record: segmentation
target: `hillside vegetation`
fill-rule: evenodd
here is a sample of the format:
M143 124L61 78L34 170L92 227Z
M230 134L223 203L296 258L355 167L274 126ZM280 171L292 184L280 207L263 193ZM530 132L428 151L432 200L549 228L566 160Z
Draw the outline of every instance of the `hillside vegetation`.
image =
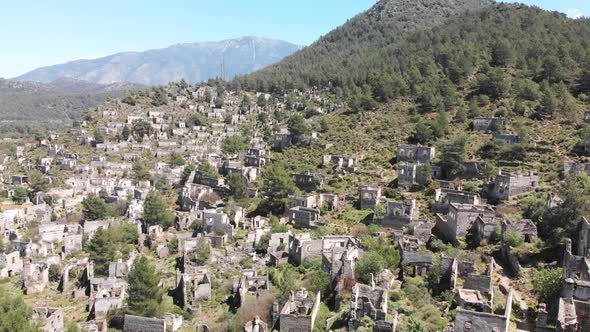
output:
M279 91L310 86L330 87L337 95L350 99L354 107L371 108L374 101L384 101L401 97L410 97L426 110L433 110L443 106L447 109L457 102L456 93L471 83L478 83L481 92L495 99L510 94L510 85L535 92L535 85L545 81L550 84L564 82L572 93L578 94L589 90L590 26L588 20L570 20L563 14L544 11L537 8L511 4L486 5L479 1L459 1L440 10L429 10L419 16L420 8L436 7L439 1L421 0L414 6L409 6L409 2L391 0L378 3L372 10L358 16L309 47L280 63L251 75L240 78L237 82L243 87L260 90ZM519 97L536 100L537 95L520 91ZM443 25L432 27L450 15ZM505 81L509 73L515 80Z
M19 82L0 79L0 133L29 133L41 129L58 129L70 125L74 121L80 119L81 115L102 103L108 98L115 98L123 96L127 91L143 87L139 85L122 83L107 85L103 85L68 79L57 80L48 84L33 82Z

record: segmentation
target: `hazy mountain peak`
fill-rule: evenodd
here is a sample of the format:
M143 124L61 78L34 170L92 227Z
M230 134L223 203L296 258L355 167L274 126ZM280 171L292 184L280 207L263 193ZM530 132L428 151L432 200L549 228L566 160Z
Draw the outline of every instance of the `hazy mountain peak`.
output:
M155 49L142 52L123 52L100 58L87 60L78 60L57 65L38 68L14 79L48 83L61 78L75 79L94 83L105 84L120 82L128 82L146 85L160 85L183 79L189 82L194 83L221 76L229 80L238 75L247 74L277 62L301 48L299 46L283 41L251 36L245 36L239 38L213 42L191 43L176 44L162 49Z

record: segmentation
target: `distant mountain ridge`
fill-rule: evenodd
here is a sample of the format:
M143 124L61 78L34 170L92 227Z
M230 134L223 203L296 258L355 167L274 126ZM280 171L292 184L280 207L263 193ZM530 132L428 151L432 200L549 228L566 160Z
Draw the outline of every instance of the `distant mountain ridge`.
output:
M148 86L161 85L179 81L183 79L190 83L196 83L223 76L227 80L239 75L248 74L280 61L286 56L290 55L299 50L300 46L283 41L256 37L243 37L215 42L177 44L166 48L150 50L142 52L125 52L90 60L78 60L56 65L38 68L13 79L21 81L33 81L47 83L63 78L67 78L102 84L110 84L120 82L127 82L140 84Z

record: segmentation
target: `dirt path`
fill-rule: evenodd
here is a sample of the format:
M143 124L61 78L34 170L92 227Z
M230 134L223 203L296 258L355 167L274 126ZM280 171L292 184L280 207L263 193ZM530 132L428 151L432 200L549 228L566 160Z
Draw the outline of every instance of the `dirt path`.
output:
M528 322L527 312L529 308L526 302L518 291L513 287L511 287L512 283L512 281L506 274L502 266L495 263L494 269L498 274L500 278L499 287L503 294L507 295L510 289L512 288L513 292L513 302L518 303L522 315L517 322L516 332L530 332L535 330L534 324Z

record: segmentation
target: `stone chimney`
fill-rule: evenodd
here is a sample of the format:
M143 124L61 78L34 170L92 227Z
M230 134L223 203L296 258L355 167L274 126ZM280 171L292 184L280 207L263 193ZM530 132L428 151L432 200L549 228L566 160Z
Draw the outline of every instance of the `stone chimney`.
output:
M565 279L562 291L562 294L561 294L563 298L570 300L573 298L574 288L574 281L572 278L568 278L566 279Z
M280 316L279 310L279 306L278 302L274 302L272 306L272 313L271 317L272 321L272 326L275 326Z
M570 254L572 253L572 240L570 239L566 239L565 242L565 251Z
M547 325L548 312L547 312L545 303L540 303L538 307L537 314L536 323L536 327L546 327Z
M87 267L87 276L88 280L93 279L94 277L94 263L93 261L89 261Z

